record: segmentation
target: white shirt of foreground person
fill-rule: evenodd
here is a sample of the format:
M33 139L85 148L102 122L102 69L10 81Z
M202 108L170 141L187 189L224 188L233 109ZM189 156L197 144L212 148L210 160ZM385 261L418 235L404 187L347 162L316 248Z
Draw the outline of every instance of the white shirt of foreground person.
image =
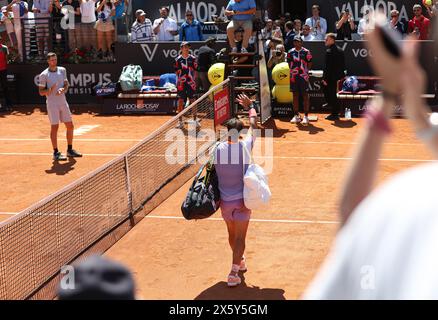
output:
M175 41L175 36L174 36L169 32L172 31L177 31L178 27L177 22L169 17L167 17L163 22L157 35L157 40L160 41ZM154 21L153 28L154 29L159 25L162 19L163 18L159 18Z
M361 203L338 234L331 252L317 275L302 298L315 300L374 299L382 300L393 299L399 300L412 299L438 299L438 202L436 196L436 189L438 182L438 163L421 166L408 170L398 175L377 189Z

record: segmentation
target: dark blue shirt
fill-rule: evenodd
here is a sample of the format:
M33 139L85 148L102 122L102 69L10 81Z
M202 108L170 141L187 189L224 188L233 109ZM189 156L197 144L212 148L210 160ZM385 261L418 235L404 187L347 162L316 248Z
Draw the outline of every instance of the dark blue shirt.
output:
M193 20L191 24L190 25L187 21L182 24L180 29L179 40L182 41L203 41L202 27L201 23L197 20Z

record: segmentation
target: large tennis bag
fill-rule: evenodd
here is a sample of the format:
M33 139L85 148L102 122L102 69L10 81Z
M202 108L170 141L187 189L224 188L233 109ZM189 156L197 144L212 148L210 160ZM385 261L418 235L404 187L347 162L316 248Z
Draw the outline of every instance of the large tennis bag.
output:
M141 66L137 65L128 65L123 68L123 69L119 79L122 91L136 91L134 90L140 91L142 86L142 82L143 74Z
M182 204L181 209L183 216L188 220L206 219L215 213L220 208L220 193L218 185L218 179L214 165L212 161L209 161L206 165L202 166L195 177L191 187L188 192L185 200ZM200 177L204 169L206 169L206 173L204 177Z

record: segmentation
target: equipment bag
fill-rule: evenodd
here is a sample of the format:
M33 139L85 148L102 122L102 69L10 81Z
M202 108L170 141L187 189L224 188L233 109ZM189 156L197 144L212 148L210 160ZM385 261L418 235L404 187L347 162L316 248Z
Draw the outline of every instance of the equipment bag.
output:
M121 74L119 80L122 90L123 91L133 91L135 90L140 91L142 86L142 82L143 74L141 66L137 65L128 65L123 68L123 69Z
M260 209L268 205L271 197L271 193L268 182L268 178L262 167L254 163L253 159L250 152L246 147L244 143L241 143L242 147L243 155L244 153L243 159L245 159L245 153L250 161L250 162L246 172L244 170L244 201L245 207L251 210ZM243 167L245 170L245 161L243 161Z
M183 215L187 220L202 219L206 219L215 213L220 206L220 193L218 185L218 179L215 168L214 163L215 156L218 144L217 144L213 152L213 155L208 163L201 167L194 179L193 183L188 192L185 200L182 204L181 209ZM205 168L206 170L206 174L203 178L201 175Z

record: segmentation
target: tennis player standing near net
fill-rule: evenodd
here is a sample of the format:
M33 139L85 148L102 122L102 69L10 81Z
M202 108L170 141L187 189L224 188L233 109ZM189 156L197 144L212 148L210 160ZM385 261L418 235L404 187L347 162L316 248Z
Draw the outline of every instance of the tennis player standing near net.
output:
M240 133L243 128L243 123L237 119L232 119L227 123L228 135L228 141L220 143L216 150L216 162L215 166L218 178L221 201L221 206L222 216L226 223L229 236L229 243L232 250L232 267L228 277L227 282L229 287L235 287L241 283L241 279L238 275L239 271L246 271L247 269L244 255L247 230L249 225L251 210L245 207L243 192L244 186L243 177L249 163L244 163L244 159L245 149L251 152L255 139L255 137L252 130L257 128L256 121L257 114L250 99L245 95L242 94L238 96L238 101L245 109L249 108L250 128L246 137L240 142Z
M39 94L42 96L46 96L47 111L51 125L51 130L50 137L54 151L53 156L53 160L67 160L67 157L62 154L58 149L57 138L59 122L63 122L65 124L67 131L67 140L68 144L67 155L69 157L81 157L83 156L72 148L74 128L70 110L65 95L69 85L65 67L57 67L57 55L51 51L47 56L48 68L43 71L39 76Z

